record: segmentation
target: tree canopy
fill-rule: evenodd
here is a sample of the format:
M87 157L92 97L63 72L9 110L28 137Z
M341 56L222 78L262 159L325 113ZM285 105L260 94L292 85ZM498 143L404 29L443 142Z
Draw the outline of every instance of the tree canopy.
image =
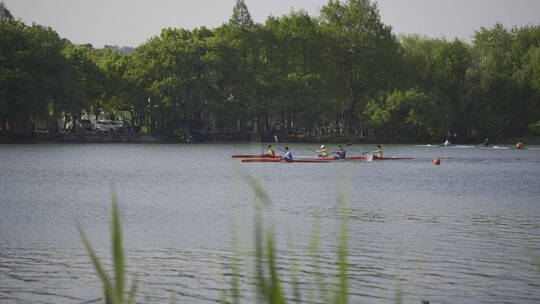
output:
M237 0L228 23L212 29L202 27L193 29L167 28L130 52L120 52L118 47L94 48L90 45L75 45L59 36L53 29L38 25L27 25L14 19L7 7L0 0L0 131L16 136L31 136L39 121L45 121L49 132L58 132L67 121L103 114L125 118L136 131L163 133L172 136L226 132L248 134L281 133L305 137L336 136L354 136L365 139L393 141L436 140L447 137L465 141L488 137L519 136L540 133L540 25L508 28L500 24L477 30L472 43L413 35L397 37L381 20L376 2L371 0L330 0L321 10L320 17L312 17L304 11L292 11L285 16L270 17L262 24L255 23L244 0Z

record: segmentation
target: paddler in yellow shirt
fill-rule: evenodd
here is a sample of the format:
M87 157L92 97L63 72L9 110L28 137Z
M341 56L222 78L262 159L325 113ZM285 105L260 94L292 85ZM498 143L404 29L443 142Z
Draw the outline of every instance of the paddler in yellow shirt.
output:
M378 158L382 158L383 156L383 152L381 146L382 145L376 145L376 149L372 151L369 152L375 157Z
M323 158L327 158L329 156L329 152L325 145L324 144L320 146L320 149L314 151L318 153L319 153L319 157Z
M273 145L268 145L266 154L265 155L271 158L275 158L276 156L275 151L272 146Z

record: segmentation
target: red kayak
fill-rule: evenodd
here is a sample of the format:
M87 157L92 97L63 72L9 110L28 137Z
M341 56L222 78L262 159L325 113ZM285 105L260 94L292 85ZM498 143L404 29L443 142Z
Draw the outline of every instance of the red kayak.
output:
M289 160L278 158L270 158L266 157L268 158L261 158L243 159L242 162L290 162L311 163L328 163L331 161L328 159L297 159Z
M404 160L413 159L415 158L399 157L384 157L380 158L375 156L374 155L373 160ZM354 156L350 157L348 157L344 160L366 160L368 159L364 156ZM327 160L341 160L343 159L333 158L320 158L318 159Z
M270 158L270 156L269 155L257 154L234 154L236 155L231 155L231 158Z

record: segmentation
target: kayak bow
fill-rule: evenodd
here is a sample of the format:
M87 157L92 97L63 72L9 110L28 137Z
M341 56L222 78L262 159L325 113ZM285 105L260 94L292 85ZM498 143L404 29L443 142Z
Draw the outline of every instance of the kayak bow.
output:
M231 155L231 158L270 158L270 156L269 155L259 154L234 154L236 155Z

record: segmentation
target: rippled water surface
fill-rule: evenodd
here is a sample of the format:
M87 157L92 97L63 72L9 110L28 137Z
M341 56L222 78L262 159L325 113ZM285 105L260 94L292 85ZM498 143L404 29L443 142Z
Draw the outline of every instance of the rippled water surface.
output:
M340 224L339 196L345 194L349 218L349 267L351 303L392 303L399 293L404 303L419 303L422 298L435 303L540 303L540 270L533 262L540 254L540 148L530 147L526 150L495 148L389 145L384 147L386 155L410 157L414 160L317 163L243 163L228 156L237 153L259 153L261 146L252 144L172 145L81 144L77 145L0 145L0 303L79 303L100 297L100 284L79 239L76 226L81 224L99 254L109 265L111 187L115 187L119 200L129 274L139 277L139 302L147 303L217 303L227 285L233 246L241 256L241 289L246 303L253 303L253 242L254 192L239 176L246 172L258 179L273 201L264 211L266 223L271 222L277 235L281 274L290 280L291 269L296 269L305 301L317 294L316 262L309 255L308 246L318 224L320 267L326 286L331 286L337 269L335 256ZM309 155L308 145L291 145L295 155ZM353 144L349 154L358 154L371 147ZM443 159L440 167L432 164L434 156ZM239 240L233 243L233 233Z

